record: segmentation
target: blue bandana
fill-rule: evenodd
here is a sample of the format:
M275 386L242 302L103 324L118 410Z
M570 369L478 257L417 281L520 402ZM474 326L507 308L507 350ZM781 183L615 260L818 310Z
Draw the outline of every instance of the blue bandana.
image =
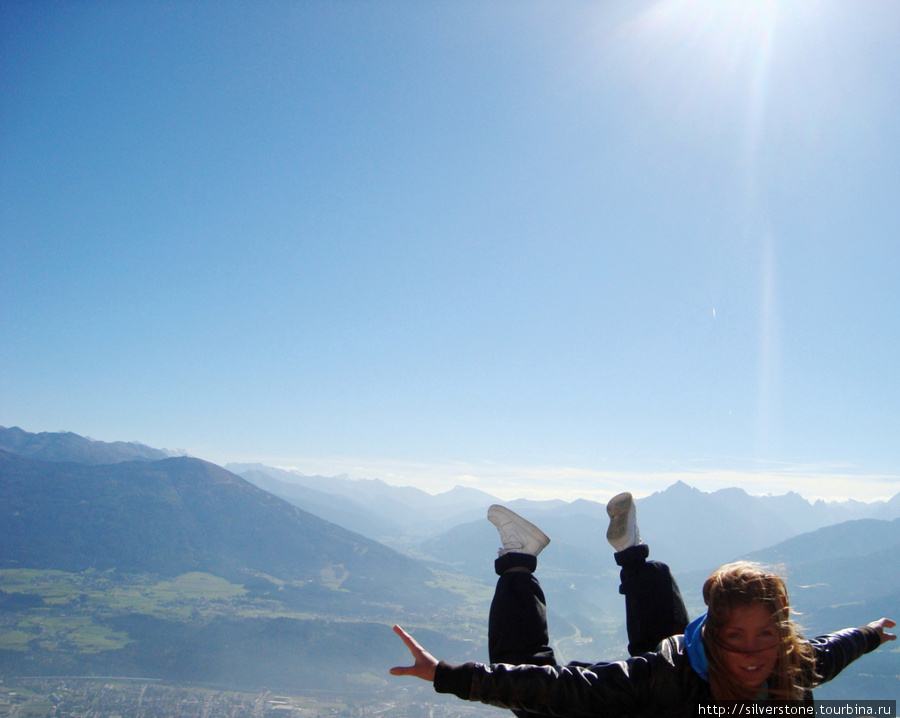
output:
M686 649L690 664L694 671L704 680L708 682L709 678L709 667L703 644L702 635L702 630L706 620L707 615L705 614L690 623L685 630L684 634Z

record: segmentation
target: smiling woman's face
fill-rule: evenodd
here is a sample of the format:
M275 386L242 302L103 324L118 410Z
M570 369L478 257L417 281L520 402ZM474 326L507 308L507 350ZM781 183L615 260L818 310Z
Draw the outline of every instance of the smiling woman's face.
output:
M739 684L747 688L757 689L761 687L773 672L778 658L780 639L780 633L770 609L759 602L748 605L739 605L732 609L728 620L719 634L718 646L721 649L726 669Z

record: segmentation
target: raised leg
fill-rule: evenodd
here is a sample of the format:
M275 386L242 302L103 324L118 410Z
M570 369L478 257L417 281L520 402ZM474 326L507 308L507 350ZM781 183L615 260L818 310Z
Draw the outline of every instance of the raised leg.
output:
M490 662L497 663L543 665L556 665L555 655L549 643L545 596L539 582L533 573L537 563L536 556L520 553L508 553L495 560L495 571L499 576L490 610L488 637ZM517 718L540 718L540 714L518 711L512 711Z
M538 580L534 575L537 561L535 556L519 553L508 553L495 560L495 570L499 576L489 614L489 656L492 663L556 665L555 657L549 642L545 596Z
M554 653L550 647L545 595L535 575L537 556L551 540L538 527L503 506L493 505L488 512L488 518L498 529L503 544L494 565L498 578L489 616L488 642L491 663L546 665L556 665ZM517 718L540 718L539 714L513 710Z
M617 564L621 567L619 592L625 596L626 608L626 626L629 640L628 651L633 656L655 649L662 640L670 636L683 633L689 621L687 613L678 585L666 564L648 559L649 547L642 543L618 552L614 555Z

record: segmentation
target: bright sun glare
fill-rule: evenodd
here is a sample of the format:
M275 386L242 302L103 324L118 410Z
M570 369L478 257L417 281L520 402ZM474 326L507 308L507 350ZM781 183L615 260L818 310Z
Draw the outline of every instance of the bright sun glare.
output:
M655 95L661 95L668 108L694 113L699 108L705 108L715 121L718 108L738 110L747 120L750 141L757 134L764 112L777 49L779 53L792 51L791 45L803 40L803 35L821 20L821 9L818 0L749 0L738 2L715 0L660 0L624 26L620 39L628 49L637 72L635 81Z

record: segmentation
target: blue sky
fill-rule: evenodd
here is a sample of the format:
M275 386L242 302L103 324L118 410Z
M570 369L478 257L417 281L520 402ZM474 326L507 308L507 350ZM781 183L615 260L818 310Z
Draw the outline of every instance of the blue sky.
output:
M735 484L752 493L798 491L807 497L881 499L900 492L900 241L900 44L900 6L892 0L866 2L661 0L654 2L8 2L0 12L0 424L182 449L217 463L259 461L312 473L345 473L438 492L462 483L508 498L604 498L627 487L640 496L682 479L704 491Z

